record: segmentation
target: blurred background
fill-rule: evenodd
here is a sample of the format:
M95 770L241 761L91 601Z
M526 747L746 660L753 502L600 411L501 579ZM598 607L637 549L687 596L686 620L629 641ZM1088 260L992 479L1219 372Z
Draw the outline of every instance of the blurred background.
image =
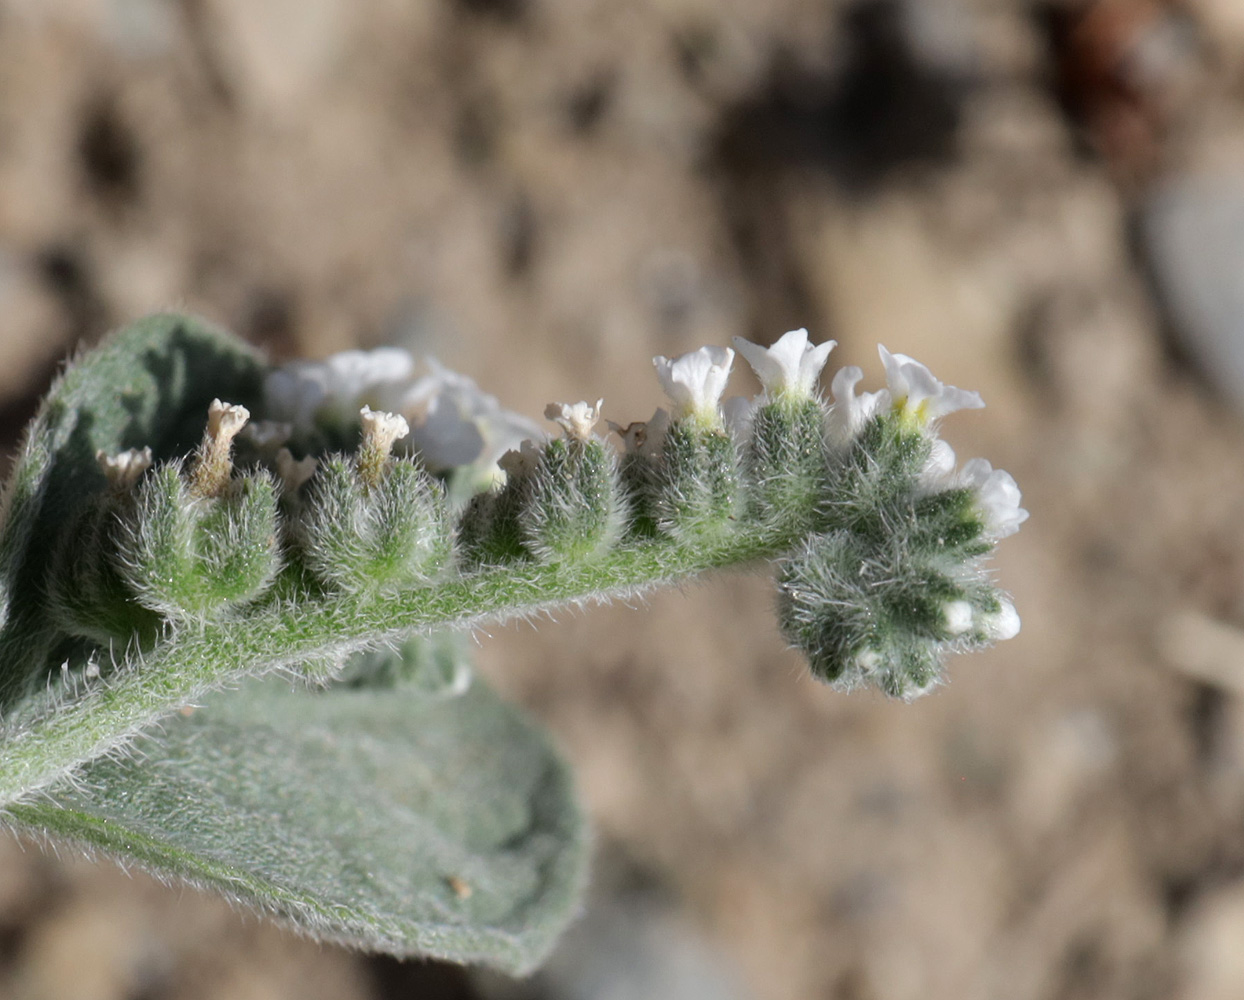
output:
M982 454L1017 476L1033 518L996 559L1025 623L1016 641L950 665L950 686L912 706L820 688L777 637L767 579L729 575L651 598L646 607L594 610L480 636L481 671L548 725L575 766L598 833L592 904L545 972L524 984L429 963L400 963L308 944L205 896L0 839L0 997L99 1000L266 998L921 1000L1237 1000L1244 995L1244 152L1244 3L1216 0L0 0L0 438L8 454L61 359L117 325L162 307L194 309L284 359L391 342L434 354L526 414L550 401L604 397L607 417L644 419L661 399L648 359L742 336L767 343L794 326L841 342L830 364L861 363L878 386L877 342L916 356L947 382L983 392L989 409L950 418L943 431L963 459Z

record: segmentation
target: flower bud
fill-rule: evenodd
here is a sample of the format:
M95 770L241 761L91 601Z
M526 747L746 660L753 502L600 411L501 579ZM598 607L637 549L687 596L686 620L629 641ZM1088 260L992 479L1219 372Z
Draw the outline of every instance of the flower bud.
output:
M947 634L942 594L955 591L946 579L930 579L904 565L901 552L874 549L864 539L839 531L810 537L800 551L784 562L779 579L779 618L784 636L805 653L814 676L843 691L870 684L895 697L911 697L927 689L938 680Z
M415 460L388 460L376 479L370 478L376 464L373 456L363 463L351 457L331 456L320 461L317 472L308 485L293 532L304 564L324 586L351 593L393 589L430 579L442 569L450 556L451 540L443 488Z
M910 701L941 683L942 661L950 651L982 647L1019 631L1013 606L991 584L981 563L999 535L1017 519L1018 491L1011 480L980 465L964 484L929 492L932 487L965 480L950 474L954 457L904 412L877 415L862 426L828 482L823 514L835 529L812 534L782 564L779 580L779 615L784 635L806 654L814 674L838 688L849 689L867 684Z
M740 510L740 483L739 460L734 439L722 428L705 427L699 418L674 420L665 434L659 459L653 467L648 505L660 530L682 540L707 537L731 531Z
M163 616L180 621L218 617L263 595L282 566L278 545L277 486L266 470L220 484L217 478L211 481L212 493L204 494L203 462L189 478L183 475L180 462L160 466L137 487L132 508L121 520L118 557L121 576L140 604Z
M824 432L825 410L819 399L809 394L802 398L787 394L771 401L762 400L750 415L750 434L742 457L750 510L765 523L808 523L826 491L830 474Z
M541 562L589 559L610 548L619 537L625 524L626 507L618 479L615 458L601 441L571 435L545 444L535 469L515 484L520 491L516 513L519 530L525 549Z

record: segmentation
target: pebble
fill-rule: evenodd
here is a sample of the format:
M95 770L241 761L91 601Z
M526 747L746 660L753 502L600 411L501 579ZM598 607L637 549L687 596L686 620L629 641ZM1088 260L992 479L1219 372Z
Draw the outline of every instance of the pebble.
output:
M1220 393L1244 415L1244 175L1232 177L1189 176L1172 181L1152 195L1142 210L1142 239L1154 281L1173 333L1198 368Z

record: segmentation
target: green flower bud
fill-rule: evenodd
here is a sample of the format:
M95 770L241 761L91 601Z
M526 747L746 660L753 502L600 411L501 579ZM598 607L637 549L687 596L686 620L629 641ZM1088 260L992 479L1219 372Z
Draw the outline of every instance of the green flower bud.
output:
M540 450L532 469L517 478L520 494L516 513L519 531L526 549L540 562L589 559L612 547L623 530L627 511L620 488L614 454L590 433L599 417L602 400L595 404L550 404L545 415L563 426L565 437L550 442Z
M660 458L653 470L650 505L660 531L683 540L700 539L732 531L740 506L740 477L738 456L734 440L725 429L707 428L697 419L674 420L665 434Z
M804 652L814 675L838 689L849 690L871 683L893 697L910 697L923 692L939 679L942 651L950 637L943 605L962 596L951 580L921 573L906 563L898 545L876 550L865 539L840 531L809 537L800 552L784 562L779 579L779 618L784 636Z
M392 589L433 578L445 565L450 555L451 539L443 489L418 463L408 459L390 460L382 470L366 463L361 467L354 457L332 456L322 460L308 487L294 532L304 564L319 581L328 587L352 593Z
M541 562L588 559L610 548L621 534L625 519L625 508L618 485L615 460L611 452L598 440L561 439L550 442L543 450L538 467L526 482L517 516L522 539L527 550Z
M263 470L213 486L213 494L202 495L202 476L184 477L179 461L161 466L138 486L131 511L121 522L118 550L120 574L140 605L176 621L219 617L260 597L272 583L282 564L278 543L277 488L272 476Z
M788 396L763 402L751 412L749 420L750 432L743 456L743 466L748 489L749 510L763 522L780 523L814 512L826 491L830 474L824 436L825 409L818 399L810 396L800 398Z

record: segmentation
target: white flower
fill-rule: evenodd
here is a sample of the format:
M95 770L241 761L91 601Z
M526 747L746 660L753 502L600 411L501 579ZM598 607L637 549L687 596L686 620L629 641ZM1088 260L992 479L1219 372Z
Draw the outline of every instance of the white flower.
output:
M817 381L831 351L836 345L836 341L828 341L816 346L809 345L807 330L802 328L785 334L770 347L763 347L739 337L734 337L734 344L752 368L761 382L767 395L772 398L786 396L796 399L806 399L812 395Z
M981 623L982 629L988 638L994 641L1004 641L1015 637L1021 629L1021 622L1014 606L1009 600L1001 599L999 612L984 618Z
M936 493L955 485L955 468L956 456L950 445L941 438L936 438L932 443L929 454L921 470L919 477L919 490L924 496Z
M964 599L945 602L942 607L944 622L947 632L953 636L962 635L971 629L973 624L973 610L970 603Z
M944 385L932 375L928 368L906 355L892 354L883 346L879 346L879 352L885 367L890 399L895 409L922 424L927 424L957 410L983 407L984 403L979 394Z
M904 689L901 695L902 700L909 704L931 693L937 688L944 684L944 679L939 675L934 675L930 680L923 685L919 686L910 686Z
M670 419L668 412L662 408L657 408L649 421L635 421L624 427L612 421L607 421L608 427L622 439L626 453L646 457L655 457L660 454L666 433L669 427Z
M290 494L296 493L299 488L313 476L318 466L318 461L314 457L308 456L296 461L288 448L281 448L276 455L276 467L285 493Z
M501 471L510 479L518 479L534 473L538 467L541 457L541 450L532 440L524 440L517 449L508 450L500 456L497 463Z
M293 427L290 423L267 420L249 422L239 437L248 442L259 452L264 455L272 455L290 440L293 434Z
M446 469L469 465L477 465L482 473L491 474L499 469L498 460L506 452L519 447L524 440L542 440L547 436L537 423L502 407L496 397L482 391L471 378L447 369L434 359L427 358L430 373L415 380L402 397L398 408L411 422L411 445L430 468Z
M369 351L352 350L339 353L321 362L295 362L270 373L265 380L265 411L269 419L290 424L295 435L307 434L318 428L346 427L357 421L362 406L402 416L409 423L409 437L402 447L416 452L435 471L474 465L484 478L497 474L499 457L526 439L544 439L544 433L537 423L502 408L495 397L481 391L473 380L443 367L432 358L426 359L427 373L416 377L413 357L401 348L384 347Z
M658 407L646 424L645 438L639 447L639 454L652 458L660 456L671 422L671 417L669 412L663 408Z
M318 421L340 424L352 422L362 405L371 405L391 411L394 392L401 392L409 383L414 370L414 360L408 352L400 348L382 347L371 351L351 350L333 355L321 362L297 361L268 373L264 384L265 408L268 419L292 424L296 434L311 432Z
M853 658L855 668L862 674L866 676L876 672L883 664L883 658L875 649L865 648L856 653Z
M995 470L985 458L975 458L966 463L959 475L959 483L976 491L978 506L984 521L985 532L995 540L1014 534L1029 515L1027 511L1020 507L1021 493L1013 477L1008 473L999 469Z
M153 463L153 456L150 446L142 449L131 449L112 455L101 449L96 452L96 460L110 485L120 490L126 490L133 486Z
M934 438L928 457L925 461L917 480L917 490L919 495L926 496L952 489L959 485L959 477L954 468L954 449L940 438Z
M735 353L728 348L706 346L672 360L662 356L654 357L654 365L663 388L675 405L673 417L677 419L694 418L710 426L721 426L721 419L718 409L718 402L726 386Z
M373 449L379 454L388 455L394 443L409 434L409 425L405 418L400 415L383 411L374 411L365 404L360 410L359 414L363 440L362 447Z
M207 435L222 446L230 444L242 430L250 418L250 414L246 407L236 404L225 403L215 398L210 405L208 412Z
M757 408L757 401L748 399L745 397L737 396L726 400L722 407L722 412L726 426L737 441L745 441L750 437L752 420Z
M623 425L608 419L606 423L612 433L616 433L623 443L623 447L626 454L637 454L645 443L647 434L647 423L642 421L633 421L627 425Z
M593 428L599 420L604 399L599 399L594 406L585 401L574 404L550 403L546 406L544 413L546 418L559 424L568 437L586 441L591 437Z
M855 386L863 377L863 371L857 366L848 366L837 372L833 380L831 389L833 401L826 418L826 432L831 445L840 450L845 450L854 440L865 423L877 412L887 397L885 392L855 394Z

